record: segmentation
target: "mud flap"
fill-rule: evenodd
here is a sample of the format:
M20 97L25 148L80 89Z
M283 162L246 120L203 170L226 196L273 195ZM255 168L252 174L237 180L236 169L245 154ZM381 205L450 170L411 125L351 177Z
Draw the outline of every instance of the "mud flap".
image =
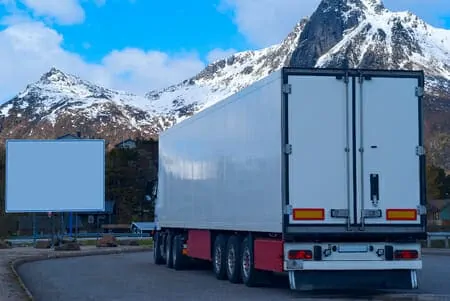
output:
M358 290L365 289L369 290L380 289L395 289L399 290L416 289L418 288L417 270L345 270L343 271L289 271L289 281L291 289L300 291L311 290Z

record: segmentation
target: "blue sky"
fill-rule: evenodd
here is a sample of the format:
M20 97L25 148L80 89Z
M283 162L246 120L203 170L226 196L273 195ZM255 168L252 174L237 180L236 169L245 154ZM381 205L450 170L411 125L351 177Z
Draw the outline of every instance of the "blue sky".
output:
M0 66L0 103L14 95L53 66L108 87L134 92L139 94L183 80L197 73L211 61L228 55L236 51L261 48L281 41L302 17L310 15L318 5L319 0L199 0L187 1L177 0L167 1L145 0L0 0ZM385 5L392 10L410 10L436 27L450 28L450 0L384 0Z
M182 52L198 52L203 59L207 59L208 52L215 48L227 49L231 48L244 49L251 47L244 36L238 33L236 25L231 22L229 14L219 13L218 8L220 3L216 0L179 1L185 5L177 5L175 9L172 1L167 1L136 0L130 4L129 0L115 0L100 8L93 3L85 5L86 18L84 23L73 26L54 26L56 30L65 36L68 42L64 45L66 49L82 54L90 61L98 61L113 49L122 49L128 47L157 50L173 55Z

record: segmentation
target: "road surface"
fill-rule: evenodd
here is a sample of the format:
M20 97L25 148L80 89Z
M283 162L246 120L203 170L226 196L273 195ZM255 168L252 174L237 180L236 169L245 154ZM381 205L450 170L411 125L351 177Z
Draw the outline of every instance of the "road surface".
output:
M241 284L232 284L227 281L217 281L209 270L174 271L163 266L156 266L152 264L152 252L83 257L44 261L24 264L19 269L19 273L37 301L74 301L103 300L114 301L183 300L207 301L214 300L256 300L260 301L271 300L321 300L330 298L352 300L376 296L375 300L407 300L409 299L381 297L380 293L368 292L347 296L337 293L317 293L313 295L309 294L290 291L287 285L287 279L283 278L279 279L281 283L270 288L248 288ZM421 287L418 292L422 294L429 294L450 295L450 257L435 255L424 256L424 268L419 277Z

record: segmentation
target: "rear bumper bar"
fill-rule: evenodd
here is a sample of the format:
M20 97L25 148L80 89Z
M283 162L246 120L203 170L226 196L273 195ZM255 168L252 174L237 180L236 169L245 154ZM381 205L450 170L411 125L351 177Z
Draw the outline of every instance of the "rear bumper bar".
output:
M285 262L284 268L288 271L291 270L307 271L307 270L336 271L363 270L415 270L422 269L422 260L410 260L412 261L404 260L405 261L397 260L398 261L369 260L365 261L361 260L349 260L333 261L329 260L319 261L310 261L290 260Z

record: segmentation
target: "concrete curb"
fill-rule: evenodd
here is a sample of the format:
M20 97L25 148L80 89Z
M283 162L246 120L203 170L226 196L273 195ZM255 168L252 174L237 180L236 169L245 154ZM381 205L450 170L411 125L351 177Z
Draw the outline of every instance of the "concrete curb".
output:
M146 246L134 246L124 248L118 247L103 249L95 249L83 251L55 251L58 253L51 254L47 254L24 256L14 259L9 262L9 267L11 271L21 287L23 289L29 300L33 300L33 296L29 289L28 289L17 271L17 268L24 263L47 260L67 258L80 257L103 255L121 254L128 253L135 253L140 252L151 251L153 248Z

